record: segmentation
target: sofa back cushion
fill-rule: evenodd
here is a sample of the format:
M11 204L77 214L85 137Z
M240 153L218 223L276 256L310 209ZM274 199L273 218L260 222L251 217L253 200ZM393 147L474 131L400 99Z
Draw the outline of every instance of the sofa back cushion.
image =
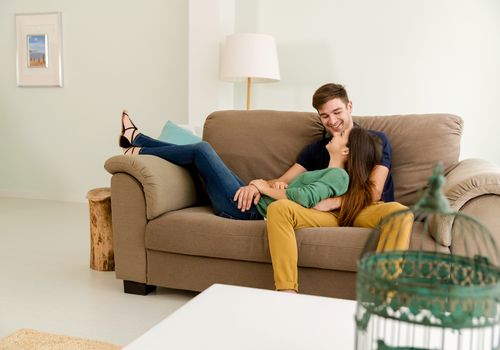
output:
M215 112L208 116L204 126L203 139L210 143L228 166L246 183L255 178L272 179L277 178L296 162L298 154L308 144L323 137L324 130L316 113L260 110L252 111L232 111ZM447 114L428 114L424 115L405 115L354 117L354 121L366 128L383 131L391 143L393 151L393 166L392 171L394 179L396 200L406 205L413 205L418 198L420 190L427 184L427 180L437 162L443 162L445 174L455 167L458 162L463 124L461 117Z
M315 140L321 139L323 132L323 127L316 114L304 112L287 112L263 110L247 111L232 111L214 112L208 116L204 125L203 134L203 139L211 144L226 164L232 170L246 183L253 179L261 178L266 179L273 179L279 177L292 165L296 162L298 154L307 145Z
M460 117L448 114L426 114L424 115L400 115L386 116L354 117L353 119L365 128L383 131L388 138L392 146L392 172L395 185L395 200L406 205L413 205L421 195L420 190L424 188L436 164L441 161L446 174L454 168L458 163L460 151L460 144L463 127L463 122Z

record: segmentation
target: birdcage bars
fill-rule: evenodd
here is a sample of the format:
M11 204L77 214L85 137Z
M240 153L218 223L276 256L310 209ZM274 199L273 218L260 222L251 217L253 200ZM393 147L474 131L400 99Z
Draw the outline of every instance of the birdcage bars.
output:
M391 214L385 218L373 232L367 246L373 246L373 240L378 240L376 252L367 252L358 263L357 288L358 307L356 313L356 349L403 350L443 349L492 350L500 349L500 253L492 236L483 225L473 218L451 210L441 190L443 184L442 167L437 166L429 181L429 188L413 208ZM387 232L400 233L397 229L411 213L415 221L424 234L433 235L435 242L433 250L423 246L423 239L419 249L400 251L390 250L397 238L388 236Z

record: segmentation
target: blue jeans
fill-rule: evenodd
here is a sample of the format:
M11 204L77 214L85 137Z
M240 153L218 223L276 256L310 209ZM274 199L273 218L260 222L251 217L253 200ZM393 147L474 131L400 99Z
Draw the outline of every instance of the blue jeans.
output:
M143 134L139 134L134 140L134 145L140 147L140 155L154 155L177 165L185 167L194 167L203 180L215 214L219 216L233 219L252 220L258 220L263 218L254 205L247 211L243 212L237 208L237 203L233 199L237 190L244 185L243 181L234 174L224 163L209 143L203 141L195 144L185 145L177 145L164 142L154 139Z

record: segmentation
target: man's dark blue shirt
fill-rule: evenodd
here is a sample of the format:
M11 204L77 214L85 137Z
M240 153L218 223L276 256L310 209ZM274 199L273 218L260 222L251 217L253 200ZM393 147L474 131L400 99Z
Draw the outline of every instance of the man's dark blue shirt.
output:
M297 163L304 167L308 171L323 169L328 167L330 158L326 146L331 139L326 137L305 147L299 155L297 161ZM382 132L374 130L367 130L373 135L379 138L382 146L382 155L379 164L387 167L389 171L384 187L381 199L385 202L389 202L394 201L394 186L391 172L392 164L392 148L385 134Z

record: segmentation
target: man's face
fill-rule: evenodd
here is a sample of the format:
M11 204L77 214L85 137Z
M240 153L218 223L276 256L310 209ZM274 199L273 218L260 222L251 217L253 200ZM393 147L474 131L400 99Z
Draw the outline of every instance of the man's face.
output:
M351 113L352 111L352 104L350 100L347 105L339 98L335 98L330 100L324 104L318 109L318 113L320 117L322 123L326 130L332 135L336 133L341 133L341 132L350 130L353 126L353 122Z

